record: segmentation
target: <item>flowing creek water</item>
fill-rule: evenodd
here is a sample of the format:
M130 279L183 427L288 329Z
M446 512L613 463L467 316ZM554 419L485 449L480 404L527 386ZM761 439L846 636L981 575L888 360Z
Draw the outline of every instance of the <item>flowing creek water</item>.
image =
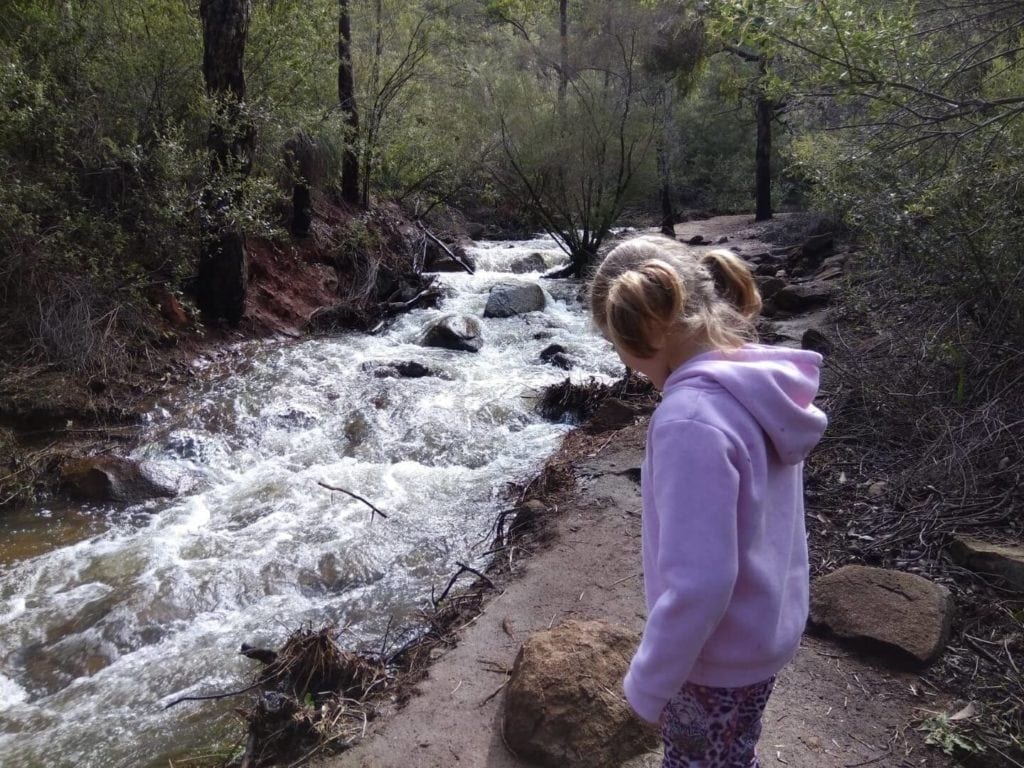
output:
M481 319L485 344L478 354L423 348L416 343L424 324L443 313L482 315L490 286L504 280L540 281L539 273L508 276L512 261L540 251L551 266L563 260L553 240L530 241L481 243L469 250L478 261L478 273L440 276L447 296L439 309L413 311L374 336L354 333L281 345L252 344L240 372L161 404L150 416L145 439L134 455L196 479L194 490L177 498L128 507L40 509L20 522L46 531L51 549L0 566L0 764L6 768L160 766L209 742L231 722L234 702L164 706L177 697L237 689L247 684L255 665L236 654L242 641L274 647L299 625L332 622L347 627L346 644L378 646L389 620L406 625L462 561L480 564L496 514L506 505L506 482L527 479L557 447L569 426L545 422L535 414L532 395L567 374L538 360L544 346L560 343L578 363L571 377L610 380L623 371L611 348L591 330L573 282L541 281L549 297L545 312L506 319ZM417 360L442 375L417 379L377 378L363 364ZM317 486L320 480L362 494L390 515L372 522L365 505Z

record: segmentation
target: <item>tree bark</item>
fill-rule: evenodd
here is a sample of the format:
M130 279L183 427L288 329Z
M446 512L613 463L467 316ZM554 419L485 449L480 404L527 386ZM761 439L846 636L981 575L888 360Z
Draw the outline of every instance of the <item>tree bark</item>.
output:
M559 28L560 50L558 95L558 102L560 106L564 105L566 96L569 72L568 41L568 0L560 0L559 9Z
M767 61L763 55L759 61L759 80L757 84L756 119L755 182L756 209L755 221L763 221L771 219L773 214L771 199L771 158L772 122L775 112L775 105L765 92L765 82L767 74Z
M229 209L242 201L242 183L251 170L255 141L255 129L246 114L243 62L251 8L249 0L202 0L200 7L204 44L203 71L208 95L217 102L217 112L208 133L212 172L223 192L206 194L205 203L210 243L200 258L196 291L198 305L207 317L237 325L244 311L248 277L247 260L243 234L238 227L229 224Z
M349 8L349 0L339 0L338 67L338 93L344 124L346 128L346 148L342 159L341 182L341 197L344 202L357 206L361 205L359 155L356 145L359 135L359 117L355 94L355 89L351 50L351 22Z

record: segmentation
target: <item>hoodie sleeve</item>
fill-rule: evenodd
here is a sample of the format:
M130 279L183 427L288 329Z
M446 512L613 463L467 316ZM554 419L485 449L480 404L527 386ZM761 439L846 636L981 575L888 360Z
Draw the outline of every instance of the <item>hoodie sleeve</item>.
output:
M700 652L726 612L738 575L737 511L739 483L734 444L722 431L700 422L679 420L656 426L652 433L651 469L658 540L655 565L663 590L650 611L639 648L632 660L623 686L628 700L637 713L646 721L657 722L665 705L685 683Z

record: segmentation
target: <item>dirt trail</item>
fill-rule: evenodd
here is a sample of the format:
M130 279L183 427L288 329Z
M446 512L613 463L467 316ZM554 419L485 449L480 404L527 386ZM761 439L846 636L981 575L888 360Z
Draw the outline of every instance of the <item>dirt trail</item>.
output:
M551 543L515 563L513 575L465 631L457 646L438 659L406 708L372 726L365 741L351 751L316 764L322 768L438 768L444 767L507 768L526 766L503 745L501 729L504 675L498 670L511 667L523 638L569 618L601 619L641 630L645 616L640 569L640 500L637 470L642 462L646 425L639 423L603 438L589 451L572 458L576 486L569 499L553 514ZM806 636L797 658L781 675L767 713L760 751L763 766L803 768L951 766L955 763L925 744L911 724L918 709L945 710L948 701L915 676L895 673L830 642ZM725 217L678 227L682 240L693 234L730 236L730 245L748 253L763 246L748 217ZM631 762L629 768L653 768L661 763L655 753Z
M574 467L578 485L572 501L558 510L553 545L517 563L514 578L465 632L458 645L437 661L407 708L375 728L368 739L352 751L320 764L321 768L437 768L453 766L509 768L527 765L509 754L501 739L502 693L494 695L505 678L494 667L511 667L523 637L569 618L603 619L641 630L644 618L640 566L640 488L627 471L640 467L646 426L639 424L621 431L595 456L580 456ZM953 765L923 745L920 736L907 726L917 707L942 709L943 699L926 691L917 677L886 672L825 641L807 637L797 658L781 675L767 715L761 750L763 764L802 768L926 766ZM633 764L643 767L661 765L656 755Z

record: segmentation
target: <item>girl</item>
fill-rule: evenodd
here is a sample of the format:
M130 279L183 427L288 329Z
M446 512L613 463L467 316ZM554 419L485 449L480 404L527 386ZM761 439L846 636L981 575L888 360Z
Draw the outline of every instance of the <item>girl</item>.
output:
M590 294L592 317L628 366L648 376L664 397L651 418L642 473L644 582L649 618L624 683L627 700L644 720L661 723L666 768L757 768L756 748L763 713L777 673L796 653L808 612L808 558L803 517L802 462L823 433L827 419L812 403L817 390L820 357L817 353L755 345L753 323L762 303L747 265L729 251L717 250L698 256L672 239L652 236L629 240L613 250L596 271Z

